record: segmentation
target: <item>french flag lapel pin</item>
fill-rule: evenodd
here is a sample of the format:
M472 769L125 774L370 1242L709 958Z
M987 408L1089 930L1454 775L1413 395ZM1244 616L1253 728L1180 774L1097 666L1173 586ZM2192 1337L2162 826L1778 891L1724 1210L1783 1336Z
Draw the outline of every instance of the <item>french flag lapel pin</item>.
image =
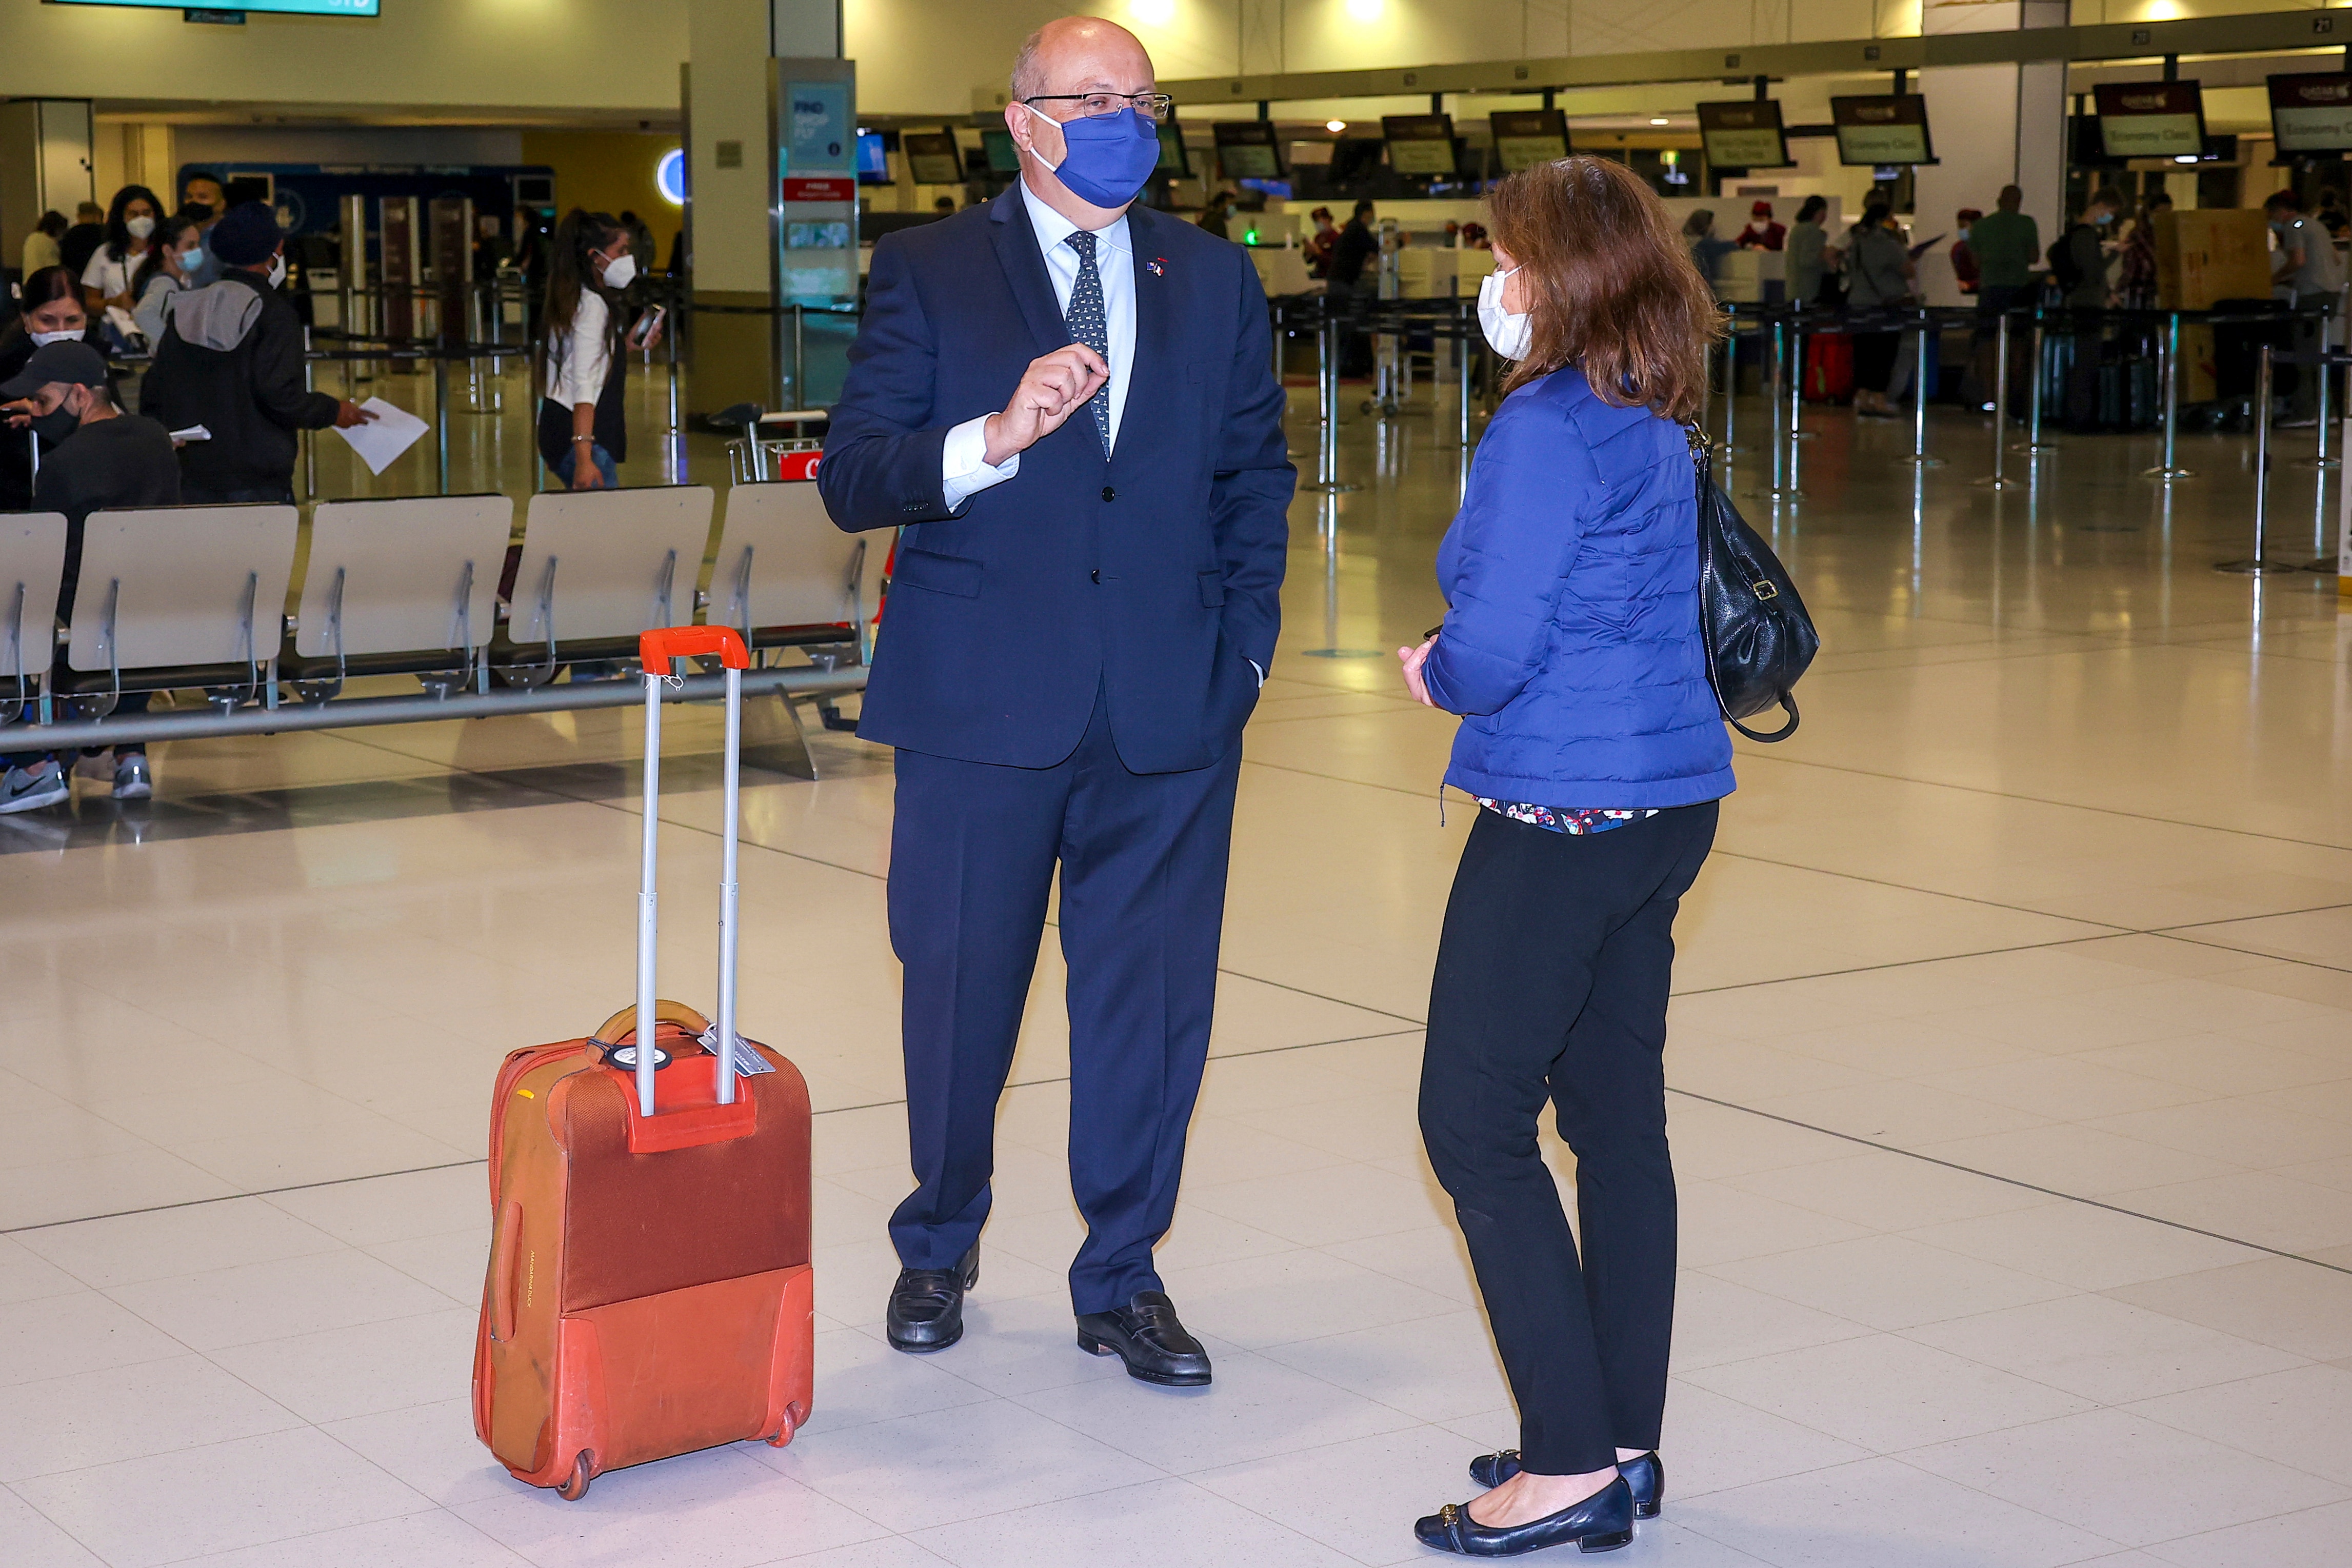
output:
M1147 269L1155 277L1165 277L1165 258L1156 257L1146 263Z

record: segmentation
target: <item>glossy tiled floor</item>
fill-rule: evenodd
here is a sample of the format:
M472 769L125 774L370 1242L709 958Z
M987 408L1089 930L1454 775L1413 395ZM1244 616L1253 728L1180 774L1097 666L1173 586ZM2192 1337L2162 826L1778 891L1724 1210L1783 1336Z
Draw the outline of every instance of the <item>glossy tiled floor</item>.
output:
M1413 1560L1412 1515L1468 1492L1462 1462L1514 1430L1454 1231L1417 1148L1411 1094L1436 922L1469 812L1435 793L1450 723L1399 699L1384 652L1437 618L1428 563L1458 479L1443 418L1349 427L1342 466L1367 489L1298 506L1286 651L1247 738L1218 1035L1164 1273L1218 1365L1210 1391L1149 1390L1074 1348L1059 1273L1077 1239L1060 1165L1066 1069L1051 944L1003 1116L1001 1197L966 1342L924 1361L887 1351L877 1319L894 1267L881 1221L907 1184L882 890L891 789L887 752L822 736L823 783L764 779L748 792L744 1019L805 1068L817 1101L820 1379L816 1419L789 1449L740 1447L606 1476L578 1506L512 1483L472 1438L465 1396L486 1229L482 1102L500 1052L587 1029L627 994L636 821L630 719L606 713L170 747L154 804L0 821L0 1561L6 1563L851 1565L1381 1564ZM1990 432L1956 413L1929 432L1950 463L1913 483L1906 431L1822 414L1802 498L1771 523L1827 636L1795 741L1740 750L1741 788L1685 920L1669 1079L1685 1215L1665 1513L1618 1563L1826 1568L2338 1568L2352 1558L2352 670L2331 580L2223 578L2208 563L2242 550L2251 485L2236 442L2185 442L2197 478L2166 498L2137 476L2147 443L2068 441L2024 492L1979 490ZM716 862L711 723L674 724L665 821L673 989L698 995L712 960L702 895ZM2281 532L2309 527L2310 475L2284 470Z

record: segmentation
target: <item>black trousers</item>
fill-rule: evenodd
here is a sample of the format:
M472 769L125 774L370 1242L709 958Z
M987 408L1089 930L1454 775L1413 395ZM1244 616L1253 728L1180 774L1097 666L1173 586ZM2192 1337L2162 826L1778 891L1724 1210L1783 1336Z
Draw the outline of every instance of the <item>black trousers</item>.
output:
M1538 1474L1582 1474L1612 1466L1617 1448L1645 1450L1658 1446L1665 1394L1676 1261L1676 1197L1667 1144L1662 1061L1676 910L1712 846L1719 808L1709 801L1583 837L1559 834L1480 810L1450 896L1433 981L1419 1113L1430 1161L1455 1207L1520 1417L1522 1465ZM1577 1162L1580 1249L1538 1145L1538 1122L1548 1099Z
M1068 1156L1074 1197L1088 1233L1069 1271L1074 1310L1081 1315L1125 1306L1139 1291L1161 1289L1152 1250L1172 1220L1191 1117L1204 1070L1213 1011L1241 745L1200 770L1138 775L1120 760L1101 698L1074 754L1055 766L1030 769L898 751L896 808L887 904L893 947L904 965L902 1026L912 1167L919 1186L896 1209L888 1228L905 1267L948 1270L976 1241L991 1208L995 1117L1021 1026L1058 862L1060 938L1067 967L1071 1111Z
M1895 366L1900 348L1901 334L1894 331L1855 333L1853 339L1855 386L1859 389L1885 394L1891 383Z

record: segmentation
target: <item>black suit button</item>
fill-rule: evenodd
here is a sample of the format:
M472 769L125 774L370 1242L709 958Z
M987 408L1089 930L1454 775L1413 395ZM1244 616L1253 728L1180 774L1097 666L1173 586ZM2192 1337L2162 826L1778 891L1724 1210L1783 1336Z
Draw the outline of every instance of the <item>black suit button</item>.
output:
M1105 502L1111 502L1116 500L1116 492L1114 487L1107 486L1101 489L1101 500Z
M1090 578L1092 581L1097 584L1100 582L1101 579L1099 569L1096 569L1090 571Z

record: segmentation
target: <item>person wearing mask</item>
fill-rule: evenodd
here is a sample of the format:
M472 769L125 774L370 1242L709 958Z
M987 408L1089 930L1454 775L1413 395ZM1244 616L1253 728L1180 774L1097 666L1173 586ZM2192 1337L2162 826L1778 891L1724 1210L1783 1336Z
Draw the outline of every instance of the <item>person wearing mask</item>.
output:
M69 227L63 214L52 210L43 213L27 236L22 248L20 277L27 277L45 267L60 265L62 258L60 241Z
M1718 238L1714 232L1715 218L1712 210L1701 209L1692 213L1683 226L1682 236L1691 258L1700 276L1712 289L1717 279L1717 267L1721 256L1738 248L1735 243Z
M1326 277L1329 261L1340 232L1328 207L1318 207L1309 214L1312 231L1302 246L1310 277L1319 278Z
M1873 199L1850 235L1846 248L1847 307L1856 313L1890 312L1912 302L1916 269L1904 239L1895 225L1890 206L1882 199ZM1887 326L1853 333L1856 413L1873 417L1895 417L1897 413L1888 395L1903 334L1898 327Z
M618 486L617 465L626 459L624 388L626 365L619 328L625 308L624 294L637 274L629 230L615 217L574 208L558 225L551 246L551 271L545 307L546 335L545 392L540 412L538 435L541 455L551 476L562 486L577 490ZM651 347L658 339L658 325L648 335L626 343L633 350Z
M175 297L201 286L194 279L203 259L201 214L192 210L174 214L156 234L155 242L132 279L132 291L137 301L132 313L140 335L150 349L162 341L165 321Z
M59 240L59 264L70 270L78 284L91 259L106 237L105 210L93 202L79 203L75 223Z
M1957 212L1953 242L1948 254L1957 286L1963 296L1974 297L1980 287L1981 275L1970 241L1974 224L1984 215L1979 209L1963 208Z
M1480 326L1511 371L1436 561L1449 612L1433 637L1398 652L1412 697L1461 716L1444 780L1479 803L1444 913L1427 1017L1418 1115L1431 1167L1453 1201L1521 1425L1519 1447L1470 1462L1483 1495L1416 1521L1424 1546L1472 1556L1514 1556L1574 1542L1586 1553L1622 1547L1664 1502L1661 1446L1675 1283L1677 1217L1663 1078L1675 914L1707 856L1735 776L1701 631L1692 423L1701 417L1720 316L1659 198L1623 163L1579 155L1511 174L1490 195L1497 273L1481 285ZM1548 1103L1577 1160L1579 1222L1572 1231L1537 1136Z
M1213 194L1196 221L1198 226L1222 239L1229 239L1228 225L1234 196L1233 191L1221 189Z
M2319 346L2321 324L2315 314L2339 297L2345 285L2345 269L2332 236L2315 218L2305 214L2298 193L2290 186L2272 193L2265 203L2265 214L2274 238L2270 259L2274 298L2296 309L2299 317L2292 329L2294 349L2309 353ZM2274 377L2273 391L2285 405L2280 425L2288 428L2309 428L2317 423L2311 390L2317 379L2303 377L2300 365L2280 365Z
M985 206L882 237L872 260L868 302L815 480L833 521L852 533L902 529L890 614L860 721L861 734L898 748L887 898L890 935L903 967L903 1027L910 1157L917 1183L887 1227L903 1267L885 1311L888 1343L908 1353L942 1352L959 1340L990 1207L995 1122L1058 869L1071 1060L1068 1174L1087 1232L1067 1275L1078 1347L1158 1387L1211 1384L1209 1351L1185 1330L1153 1264L1153 1249L1171 1225L1210 1037L1242 733L1276 650L1296 471L1287 460L1265 295L1245 253L1140 204L1172 108L1139 41L1110 21L1076 16L1045 23L1017 52L1005 121L1022 162L1019 179ZM992 653L1034 623L1060 628L1053 657L1014 671Z
M21 313L0 330L0 380L19 374L37 350L54 343L88 342L98 348L83 302L78 276L61 265L29 274L22 285ZM0 512L30 508L37 447L45 456L50 444L29 426L29 416L20 413L0 420Z
M86 307L126 340L136 329L132 310L136 303L131 278L150 249L163 210L158 199L144 186L127 185L117 192L107 214L105 239L91 257L82 275Z
M200 170L182 178L182 210L197 215L206 244L196 254L194 265L186 267L190 287L201 288L217 280L220 271L219 262L209 247L209 233L227 210L226 187L218 176Z
M2092 193L2077 220L2053 247L2048 259L2053 278L2061 292L2060 305L2077 313L2101 312L2110 304L2109 261L2118 246L2113 235L2124 204L2122 195L2112 187L2102 187ZM2066 428L2079 433L2099 429L2098 374L2106 350L2105 320L2096 315L2080 314L2069 324L2073 336L2073 354L2066 376L2062 415Z
M35 483L31 510L63 514L68 525L58 608L69 617L77 591L86 519L95 510L176 505L182 499L178 465L171 438L161 425L120 410L110 394L108 367L98 351L81 341L59 341L37 348L21 370L0 385L0 403L21 414L53 444ZM0 782L0 813L13 813L62 801L70 787L57 758L45 754L11 756ZM143 746L117 747L110 763L104 753L91 753L77 770L109 779L116 800L145 799L152 794L152 777ZM145 712L152 694L126 691L112 710L125 716Z
M1829 266L1826 256L1827 237L1823 222L1829 206L1825 199L1818 194L1804 198L1785 245L1785 286L1788 301L1801 308L1819 304L1823 278Z
M375 417L354 402L308 390L304 383L302 327L293 306L278 287L285 276L284 234L267 204L253 201L233 207L213 231L212 243L224 268L217 283L176 296L140 392L141 411L173 431L205 425L211 439L186 443L180 450L184 498L193 504L293 503L292 478L300 430L356 426Z
M1771 202L1759 199L1752 204L1750 221L1736 240L1737 247L1780 251L1785 249L1787 229L1776 221Z

